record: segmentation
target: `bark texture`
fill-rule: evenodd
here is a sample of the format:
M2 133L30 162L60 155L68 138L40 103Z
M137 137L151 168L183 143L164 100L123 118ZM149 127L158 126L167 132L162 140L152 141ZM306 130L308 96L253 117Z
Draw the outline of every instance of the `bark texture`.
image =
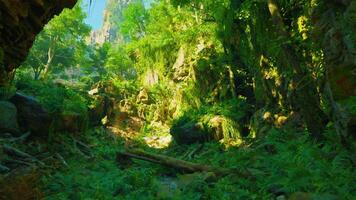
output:
M284 66L282 66L280 71L292 70L293 74L291 81L293 93L292 106L293 110L299 110L303 117L308 129L311 133L316 139L320 139L326 124L326 116L323 112L320 107L320 101L315 82L302 64L298 57L300 57L295 50L297 48L290 44L287 42L281 45L281 58L285 58L281 61ZM276 32L277 30L278 35L286 41L289 39L289 35L287 31L281 15L277 4L275 0L268 0L268 8L272 19L275 24Z

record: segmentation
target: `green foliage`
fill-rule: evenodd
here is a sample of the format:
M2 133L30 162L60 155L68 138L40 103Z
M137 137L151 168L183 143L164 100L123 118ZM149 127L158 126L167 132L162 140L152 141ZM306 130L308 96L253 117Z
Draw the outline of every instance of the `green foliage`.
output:
M105 67L109 74L109 76L115 76L123 80L130 80L136 78L136 71L134 67L134 64L129 57L124 48L118 45L116 46L112 46L109 51L107 55L108 59L106 60Z
M18 75L16 80L16 84L17 88L26 94L36 97L46 109L48 111L53 114L68 113L66 112L72 113L72 112L85 115L87 111L87 100L81 95L79 91L73 89L67 88L64 86L57 86L50 82L47 82L32 80L27 76Z
M147 10L146 10L142 1L138 1L128 5L128 6L123 12L123 16L124 20L121 25L121 33L122 33L124 37L128 38L131 40L137 40L143 37L144 37L146 29L145 24L147 23L148 19L148 15Z
M16 87L12 86L3 86L5 87L0 87L0 100L7 100L11 98L16 92Z
M172 124L171 131L170 131L172 135L178 144L185 143L203 142L209 140L214 139L227 141L231 139L240 139L243 137L242 132L243 123L242 119L246 116L248 109L246 102L242 99L235 99L233 100L227 101L220 104L201 106L198 110L192 109L183 112L183 115L175 119Z
M75 67L79 65L83 66L87 64L88 59L87 58L86 51L87 47L85 43L85 39L89 34L90 30L89 26L84 23L84 19L86 18L86 14L82 10L80 4L77 4L72 10L66 9L60 15L56 17L47 24L43 31L38 35L33 47L31 49L28 57L23 65L32 69L35 80L40 78L41 75L43 79L50 71L59 73L63 72L63 68Z
M349 178L355 176L350 154L345 150L337 151L332 143L327 143L321 148L316 144L309 140L307 134L290 131L271 130L265 141L250 144L237 148L222 150L220 145L215 143L206 143L202 149L198 151L192 161L222 167L240 169L249 169L255 178L247 179L233 174L213 180L205 181L200 174L180 174L178 171L147 162L135 160L130 166L115 162L115 153L123 149L122 140L114 140L103 130L97 129L88 133L86 142L92 146L95 157L94 161L85 159L70 146L62 147L66 149L62 155L66 156L70 168L58 170L54 175L43 177L43 187L48 194L47 199L66 199L70 198L91 199L161 199L274 199L282 194L287 198L297 191L302 191L322 199L330 198L339 199L352 199L356 193L353 189L354 181ZM198 145L183 146L158 151L162 154L179 158L198 147ZM153 151L152 149L142 146L147 151ZM172 172L178 176L171 176ZM63 137L61 141L67 141Z
M356 97L354 96L355 97L350 97L344 100L340 101L340 104L344 107L346 108L349 113L349 114L356 115Z
M79 150L68 136L54 136L53 152L61 151L70 166L66 169L62 168L43 178L43 187L49 199L252 199L284 199L296 192L310 192L312 196L334 194L340 199L352 199L355 195L355 172L352 154L336 142L334 131L328 130L324 133L327 139L321 143L312 141L306 132L296 131L306 129L302 121L316 113L298 119L299 109L294 106L304 102L296 102L297 92L307 86L319 84L313 95L316 105L320 105L318 98L323 92L326 51L320 47L312 34L318 27L313 25L312 14L316 5L307 1L290 1L278 0L283 24L281 30L272 18L266 1L203 0L181 1L157 0L147 9L143 1L137 0L130 3L126 1L108 1L109 21L117 34L110 43L88 46L84 41L90 30L83 22L85 15L79 6L65 11L51 22L38 37L27 59L16 80L16 85L19 90L35 97L53 114L87 113L88 104L96 105L99 113L129 128L130 122L134 117L142 127L131 135L132 139L125 142L102 128L83 134L83 138L91 149L93 156L88 159L78 154ZM115 161L116 152L132 145L143 149L214 166L250 171L253 177L249 178L238 177L233 174L206 181L199 175L182 185L182 172L137 160L127 165ZM265 122L278 118L278 112L295 114L296 119L284 119L277 130L270 121L264 138L252 138L248 128L253 115L258 110L262 110L276 110L276 116L266 116ZM145 137L149 136L155 139L169 135L169 131L176 141L166 149L156 150L147 147ZM354 39L352 32L353 6L341 18L350 20L340 25L351 50ZM351 114L356 114L355 97L338 102ZM37 80L50 64L50 75L58 80L45 79L41 81L32 80L29 75L33 71ZM237 141L239 147L224 148L213 139L226 142ZM91 102L86 99L87 93L93 87L98 90ZM285 56L286 50L292 50L294 56ZM170 187L171 196L167 195L167 182ZM300 85L310 75L310 82ZM303 75L295 83L295 75ZM332 45L335 52L343 53L336 51L339 45ZM205 143L202 147L197 146L196 142ZM329 110L329 104L325 103L325 110ZM287 63L299 66L294 69ZM353 57L339 56L346 60ZM193 156L189 154L197 149Z

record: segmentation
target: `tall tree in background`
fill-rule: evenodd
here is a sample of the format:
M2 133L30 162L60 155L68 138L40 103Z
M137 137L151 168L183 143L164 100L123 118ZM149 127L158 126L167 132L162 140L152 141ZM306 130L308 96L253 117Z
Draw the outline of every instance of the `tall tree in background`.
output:
M130 40L137 40L145 36L146 30L146 24L148 20L148 13L142 1L138 1L130 4L128 6L123 12L123 19L124 19L121 25L121 29L120 31L122 35L123 33L124 38L128 38Z
M29 55L24 65L32 68L33 69L35 80L40 78L45 79L54 67L62 67L74 65L86 56L83 54L85 53L84 48L86 48L85 39L89 34L91 28L83 22L86 16L86 15L82 10L79 3L71 10L66 10L60 15L54 18L50 23L46 25L45 29L39 34L35 43L31 50Z

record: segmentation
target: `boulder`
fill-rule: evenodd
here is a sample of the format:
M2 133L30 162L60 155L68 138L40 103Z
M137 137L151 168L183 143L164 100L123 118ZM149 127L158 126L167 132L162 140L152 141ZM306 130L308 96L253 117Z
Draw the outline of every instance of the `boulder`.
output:
M49 132L51 123L52 121L50 115L42 106L37 100L32 97L28 96L22 94L17 92L10 100L17 108L18 112L18 120L20 127L23 131L31 131L31 134L35 136L47 136Z
M187 121L185 120L181 120L176 123L175 122L171 128L170 133L174 139L177 144L188 144L199 143L203 143L210 140L210 135L205 129L203 125L203 124L195 122L191 120Z
M241 134L245 131L244 127L240 127L239 122L231 119L231 118L221 115L202 115L200 116L191 117L184 116L174 122L171 128L170 132L174 139L178 144L184 144L201 143L209 141L239 141L245 136ZM248 134L244 135L247 136Z
M17 120L17 109L14 104L11 103L7 101L0 101L0 134L5 132L17 135L20 133L20 129Z
M6 101L12 97L16 92L16 87L9 85L11 86L1 87L0 85L0 101Z
M136 99L136 102L139 103L148 104L149 102L149 95L146 89L144 88L142 88L139 93Z

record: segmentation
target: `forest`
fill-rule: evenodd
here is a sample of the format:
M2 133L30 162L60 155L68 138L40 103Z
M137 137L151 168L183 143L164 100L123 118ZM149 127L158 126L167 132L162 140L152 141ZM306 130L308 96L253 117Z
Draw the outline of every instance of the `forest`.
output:
M28 1L0 0L0 200L105 200L116 199L139 200L352 200L356 198L356 1L350 0L107 0L102 28L95 30L84 21L99 0L90 0L88 4L81 0L32 0ZM39 20L34 16L46 16Z

